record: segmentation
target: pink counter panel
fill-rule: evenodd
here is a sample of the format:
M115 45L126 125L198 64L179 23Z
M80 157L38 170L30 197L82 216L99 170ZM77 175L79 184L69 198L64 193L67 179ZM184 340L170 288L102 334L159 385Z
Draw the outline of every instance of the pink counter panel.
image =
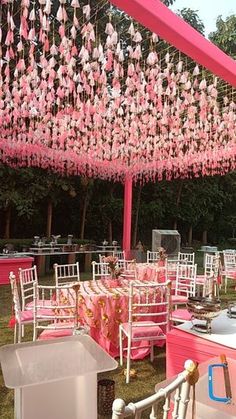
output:
M194 336L181 330L176 330L178 329L174 328L167 334L167 341L166 366L167 372L166 370L167 379L179 373L183 370L183 366L186 359L191 359L199 363L202 363L212 358L224 353L225 354L233 359L236 359L236 350L231 348L208 341L203 338Z
M9 284L9 274L12 270L17 277L19 268L25 269L31 267L34 259L31 257L5 257L1 258L0 259L0 285Z

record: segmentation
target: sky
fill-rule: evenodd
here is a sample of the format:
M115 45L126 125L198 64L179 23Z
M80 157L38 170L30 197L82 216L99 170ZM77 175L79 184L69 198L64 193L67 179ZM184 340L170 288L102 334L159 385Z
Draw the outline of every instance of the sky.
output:
M176 0L174 4L170 7L174 12L185 7L190 8L194 10L198 10L198 14L205 26L205 34L207 37L209 33L216 30L216 20L219 15L222 15L223 20L230 15L236 14L236 0Z

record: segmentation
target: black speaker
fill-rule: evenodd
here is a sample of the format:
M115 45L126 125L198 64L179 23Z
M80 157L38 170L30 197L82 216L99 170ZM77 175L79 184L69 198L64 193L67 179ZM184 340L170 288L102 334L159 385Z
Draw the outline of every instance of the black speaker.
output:
M179 232L176 230L152 230L152 251L158 251L158 248L163 247L166 251L167 255L177 255L180 250L180 244L181 238Z

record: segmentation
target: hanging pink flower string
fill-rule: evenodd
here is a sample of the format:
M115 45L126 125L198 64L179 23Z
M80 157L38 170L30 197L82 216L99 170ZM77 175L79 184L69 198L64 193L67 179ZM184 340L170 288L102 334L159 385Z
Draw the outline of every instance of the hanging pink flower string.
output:
M22 0L17 12L17 2L1 1L2 16L6 16L6 25L0 27L0 161L13 166L34 166L52 169L61 173L76 174L107 179L122 180L127 175L132 176L135 181L142 181L195 177L202 175L223 175L236 167L236 114L235 93L230 87L226 90L222 82L213 76L202 74L197 64L191 70L180 55L177 63L170 47L164 52L159 47L159 40L157 34L152 34L148 42L132 22L126 33L119 33L110 14L107 19L96 20L97 10L91 10L90 5L73 0L69 4L63 0L59 0L56 16L52 18L52 0L39 0L39 7L28 0ZM15 27L18 20L17 15L20 20L19 28Z

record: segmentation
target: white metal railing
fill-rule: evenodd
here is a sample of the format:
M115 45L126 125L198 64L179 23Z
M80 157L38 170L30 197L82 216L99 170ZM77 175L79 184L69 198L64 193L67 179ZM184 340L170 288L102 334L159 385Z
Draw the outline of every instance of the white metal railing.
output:
M181 373L168 385L164 388L159 389L155 394L140 401L135 403L129 403L127 406L122 399L117 399L114 401L112 410L113 412L112 419L122 419L130 416L131 414L133 419L141 419L143 412L151 408L150 419L158 419L160 412L160 407L159 402L164 400L163 411L163 419L167 419L171 409L172 413L172 418L179 419L185 419L186 417L190 393L190 389L191 385L196 383L198 379L198 373L197 366L193 361L189 360L185 362L185 370ZM176 393L172 396L171 398L172 393Z

